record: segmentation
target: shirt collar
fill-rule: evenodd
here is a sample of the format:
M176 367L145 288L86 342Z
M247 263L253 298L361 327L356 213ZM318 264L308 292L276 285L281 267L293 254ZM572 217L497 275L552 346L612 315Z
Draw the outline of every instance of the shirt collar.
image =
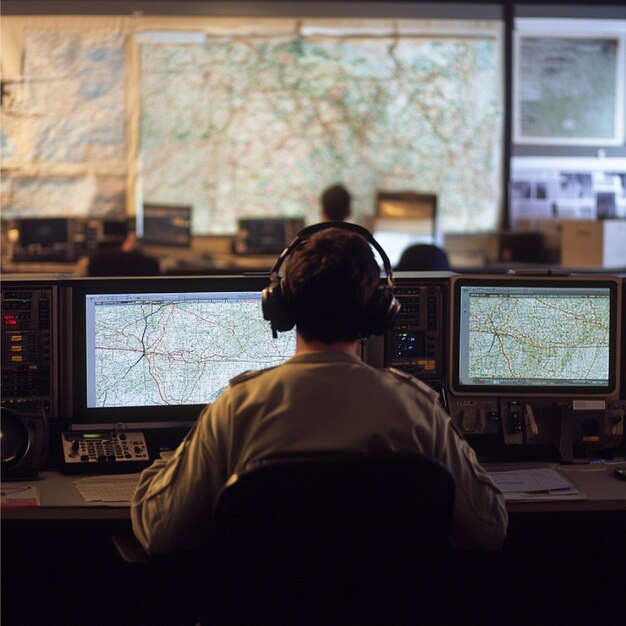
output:
M344 352L308 352L295 355L287 362L290 363L342 363L354 363L363 364L362 359L355 354Z

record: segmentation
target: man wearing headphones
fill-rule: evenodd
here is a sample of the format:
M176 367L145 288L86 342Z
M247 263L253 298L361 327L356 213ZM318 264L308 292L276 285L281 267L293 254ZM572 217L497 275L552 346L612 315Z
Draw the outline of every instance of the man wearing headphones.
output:
M131 506L134 533L149 553L165 553L198 548L208 541L217 494L230 476L254 462L279 453L417 451L438 459L450 469L457 483L451 540L457 546L472 549L494 549L502 546L508 521L503 498L437 401L437 393L409 375L391 370L378 370L362 362L356 354L358 339L391 329L400 306L393 293L393 278L385 253L366 230L352 224L332 223L308 227L281 255L273 268L270 286L263 291L263 316L270 320L275 331L287 331L295 324L297 332L296 355L278 367L238 375L216 401L205 408L195 427L168 462L158 461L143 472ZM380 273L370 243L381 253L387 274L386 284L380 284ZM278 274L283 263L286 268L282 277Z

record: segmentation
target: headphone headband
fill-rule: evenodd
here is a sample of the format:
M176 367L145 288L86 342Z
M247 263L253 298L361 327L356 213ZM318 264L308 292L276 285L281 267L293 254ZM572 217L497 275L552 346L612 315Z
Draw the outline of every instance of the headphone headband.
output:
M390 262L384 250L367 229L352 223L340 222L322 222L302 229L295 238L281 253L273 265L270 275L270 285L262 291L262 306L264 318L272 323L272 331L275 337L277 331L284 332L291 329L296 322L289 291L284 281L279 275L279 271L286 258L312 235L323 230L334 228L352 232L361 236L378 252L382 260L386 274L386 285L379 285L366 307L363 318L359 323L359 333L363 338L373 334L379 335L392 328L401 306L394 294L394 280Z
M278 273L285 260L295 249L301 245L312 235L325 229L336 228L352 232L361 236L367 240L370 244L380 255L386 275L388 287L393 288L394 284L392 267L389 259L386 253L382 247L374 238L370 232L362 226L348 222L321 222L309 226L299 231L296 236L280 254L276 260L270 272L270 280L274 285L278 280Z

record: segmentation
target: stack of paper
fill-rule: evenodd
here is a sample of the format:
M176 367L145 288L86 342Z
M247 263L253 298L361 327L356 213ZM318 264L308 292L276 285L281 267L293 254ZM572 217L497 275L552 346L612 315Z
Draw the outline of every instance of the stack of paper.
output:
M28 485L3 485L1 489L1 496L0 505L4 508L27 507L40 506L39 490L36 486Z
M570 499L583 499L585 494L580 494L575 485L554 468L550 467L528 468L500 471L490 471L489 475L503 493L506 500L547 500Z
M78 490L86 502L130 502L138 482L139 478L139 474L121 474L123 475L100 476L92 476L79 479L74 481L74 485Z

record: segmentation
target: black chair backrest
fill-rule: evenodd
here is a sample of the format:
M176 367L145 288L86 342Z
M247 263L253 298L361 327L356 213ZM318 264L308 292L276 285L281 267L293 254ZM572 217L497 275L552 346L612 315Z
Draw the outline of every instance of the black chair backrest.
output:
M416 244L408 247L404 250L394 271L450 271L450 266L446 252L441 248L432 244Z
M418 454L389 453L385 455L318 455L268 459L231 478L218 497L215 514L216 573L221 597L228 607L226 613L232 617L245 605L259 612L253 617L247 612L245 619L257 619L279 609L283 618L291 609L301 624L305 616L301 608L315 606L322 612L338 602L349 609L351 621L356 607L370 615L384 595L390 599L392 606L399 607L398 594L417 599L417 590L438 585L435 570L439 567L448 548L455 487L451 473L439 463Z

